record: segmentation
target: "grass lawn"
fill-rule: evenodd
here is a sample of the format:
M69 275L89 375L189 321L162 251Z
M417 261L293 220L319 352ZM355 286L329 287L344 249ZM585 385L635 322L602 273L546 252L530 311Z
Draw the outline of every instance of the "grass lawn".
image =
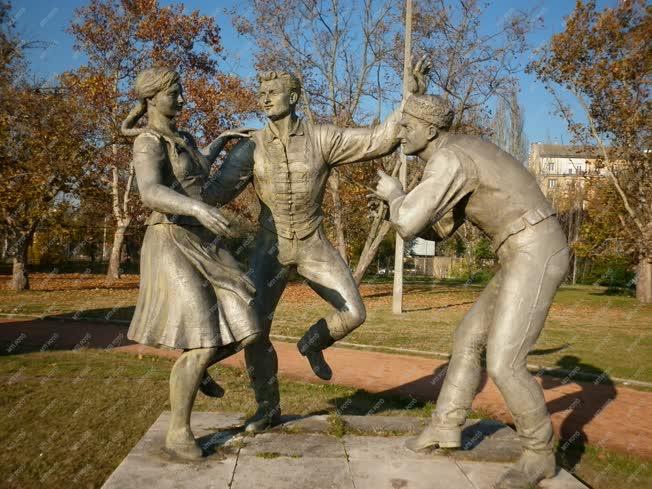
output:
M11 488L51 487L56 488L99 487L163 410L169 409L167 383L172 360L156 357L139 357L124 353L90 350L80 350L75 352L44 352L0 356L0 365L3 387L0 391L0 407L3 413L0 423L0 435L4 445L0 455L0 486ZM333 413L341 406L343 414L365 414L377 406L380 396L337 385L311 384L281 379L282 409L289 414ZM597 489L612 489L618 487L652 488L652 474L644 461L594 448L588 447L575 471L577 475ZM210 411L217 410L251 413L254 409L254 401L245 373L240 370L216 366L212 372L227 391L224 399L214 400L199 395L194 410ZM429 415L431 406L412 402L406 399L383 397L383 410L375 414Z
M641 381L652 382L652 305L640 305L635 298L619 295L608 295L605 287L565 286L558 292L542 335L529 359L531 364L582 371ZM391 283L365 284L361 288L368 314L367 322L345 340L359 344L446 353L450 351L454 329L482 291L482 287L425 282L406 285L404 300L405 313L399 316L391 315ZM129 276L116 283L107 284L102 277L89 275L57 276L35 274L32 279L33 290L20 293L0 289L0 313L52 315L63 314L77 317L123 319L131 317L137 294L138 276ZM300 337L309 325L329 310L328 306L304 284L294 282L287 289L278 307L273 327L273 334Z

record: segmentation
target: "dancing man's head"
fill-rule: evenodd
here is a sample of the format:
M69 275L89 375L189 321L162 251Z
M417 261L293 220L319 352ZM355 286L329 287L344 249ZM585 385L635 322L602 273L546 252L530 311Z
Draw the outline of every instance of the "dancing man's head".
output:
M260 87L259 90L259 101L268 118L275 120L281 119L295 112L295 108L301 93L301 84L298 78L291 74L284 72L271 71L259 74Z
M407 155L417 155L427 148L430 142L436 139L442 131L449 131L453 120L453 110L451 104L442 97L435 95L409 95L405 101L402 112L400 137L403 151Z

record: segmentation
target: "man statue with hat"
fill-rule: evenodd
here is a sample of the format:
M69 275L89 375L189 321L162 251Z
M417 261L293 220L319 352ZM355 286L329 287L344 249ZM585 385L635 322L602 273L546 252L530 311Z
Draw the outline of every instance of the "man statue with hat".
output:
M527 355L539 337L555 293L567 274L569 255L567 241L551 205L544 196L534 178L520 162L493 144L474 136L449 133L454 111L446 99L438 96L410 95L405 102L402 114L400 138L404 154L418 157L426 163L422 179L412 191L405 193L399 181L381 171L375 195L388 202L391 221L404 240L419 236L425 239L442 240L451 236L466 218L490 237L499 262L499 269L455 331L452 355L445 380L431 422L419 436L407 441L407 447L416 451L433 446L456 448L461 446L461 431L480 381L482 351L486 348L487 372L502 394L511 413L524 450L519 460L500 479L497 488L525 488L555 474L552 425L540 386L526 368Z

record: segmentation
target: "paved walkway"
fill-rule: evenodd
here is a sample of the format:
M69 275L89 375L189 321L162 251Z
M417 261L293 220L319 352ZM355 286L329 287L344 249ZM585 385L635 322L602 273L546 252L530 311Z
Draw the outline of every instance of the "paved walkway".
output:
M652 393L608 384L587 383L544 376L538 379L543 385L548 408L552 414L553 422L557 434L580 443L585 439L593 445L652 459L652 425L647 422L652 414ZM425 401L435 401L445 375L445 361L435 359L341 348L330 348L325 355L334 371L332 383L356 387L370 392L406 396ZM128 342L126 338L127 325L81 321L37 320L22 321L1 319L0 324L0 342L5 350L15 352L54 349L60 350L88 347L102 348L113 347L121 351L176 357L179 352L153 349ZM306 361L297 351L293 343L274 342L279 358L279 374L284 377L311 382L322 382L313 375ZM473 405L474 409L507 423L513 422L500 395L492 381L485 378ZM244 368L244 359L242 353L223 361L227 365Z

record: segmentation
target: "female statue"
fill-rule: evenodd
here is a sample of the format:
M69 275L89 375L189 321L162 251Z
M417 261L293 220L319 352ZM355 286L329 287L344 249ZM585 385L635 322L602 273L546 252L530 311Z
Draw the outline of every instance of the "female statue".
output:
M132 148L136 177L142 203L153 211L148 220L141 253L139 296L128 334L129 339L149 346L182 349L183 353L173 366L170 377L170 395L171 417L165 443L167 451L186 459L199 459L203 454L190 429L190 413L198 390L208 367L258 339L260 330L251 302L254 294L253 284L244 274L238 263L220 244L216 236L229 235L228 220L202 196L202 190L208 185L211 162L219 153L228 139L248 135L229 130L203 150L198 149L191 135L176 129L175 119L185 103L179 76L175 71L163 68L152 68L139 73L134 86L139 102L122 124L122 133L136 137ZM135 129L136 122L147 113L147 126ZM213 385L213 396L220 397L219 386Z

